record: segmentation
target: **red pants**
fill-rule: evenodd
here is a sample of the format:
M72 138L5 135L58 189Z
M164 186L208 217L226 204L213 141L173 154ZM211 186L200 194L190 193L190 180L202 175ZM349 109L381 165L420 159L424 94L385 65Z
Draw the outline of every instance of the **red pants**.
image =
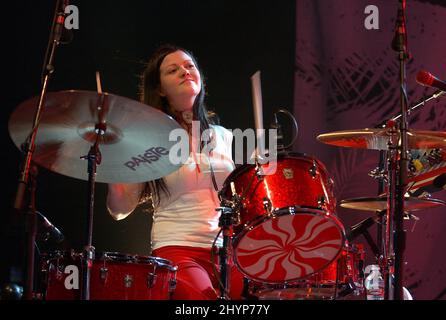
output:
M220 268L217 250L214 250L214 264L218 274L215 274L211 258L211 249L180 246L166 246L153 251L152 255L169 260L174 264L178 266L177 277L177 285L172 297L175 300L216 300L219 296L219 284L220 276L219 272ZM230 274L230 288L229 295L230 299L240 300L243 287L243 276L235 266L228 267Z

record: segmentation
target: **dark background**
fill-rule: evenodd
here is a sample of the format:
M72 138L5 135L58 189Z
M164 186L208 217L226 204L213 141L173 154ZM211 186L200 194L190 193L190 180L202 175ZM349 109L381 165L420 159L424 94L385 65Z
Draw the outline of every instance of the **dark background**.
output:
M140 0L124 1L80 1L70 1L79 8L80 20L79 30L74 30L72 43L58 46L56 53L55 70L50 82L48 91L55 91L71 89L96 90L95 72L100 71L103 91L137 100L139 76L144 67L144 62L160 43L173 43L191 50L195 55L204 73L208 92L207 106L219 114L222 126L232 129L254 128L250 77L259 69L262 73L262 85L265 127L269 124L273 111L283 107L292 111L295 46L295 1L289 1L201 1L144 1ZM18 105L29 98L40 95L40 76L56 1L28 1L4 4L2 12L3 89L1 95L1 118L2 173L1 214L5 219L9 215L16 192L21 160L19 151L10 139L8 129L8 119ZM81 249L85 243L87 207L87 182L68 177L40 168L37 183L36 208L64 233L66 242L61 245L65 248ZM139 209L126 219L116 222L108 214L105 207L106 184L97 184L96 189L93 236L93 244L97 251L114 251L150 255L150 215Z
M73 31L73 41L57 48L54 73L49 85L50 92L72 89L96 91L95 72L100 71L103 91L137 100L139 77L144 68L144 63L157 46L164 43L173 43L190 50L194 53L205 76L208 107L218 113L222 125L230 129L254 128L250 78L258 69L261 73L265 128L269 126L273 112L284 107L295 114L301 130L294 150L312 154L323 161L335 179L335 195L339 203L342 199L376 195L377 183L366 174L377 165L377 155L368 150L337 148L322 144L315 139L317 134L333 131L370 127L398 112L398 67L394 52L390 49L398 0L295 0L278 1L192 0L129 0L72 0L79 10L81 29ZM2 154L0 206L3 230L8 230L8 220L17 188L22 156L9 137L8 119L19 104L39 94L41 72L56 1L24 1L2 4L0 24L2 85L0 93L0 137ZM415 229L412 221L408 222L406 285L417 299L445 299L445 261L442 246L444 239L444 208L420 212L421 221ZM413 58L408 65L408 92L411 103L432 92L415 84L415 75L422 67L444 79L444 34L445 0L408 0L408 19L409 45ZM66 239L61 248L81 250L85 242L87 207L87 182L68 177L40 168L37 183L36 208L64 233ZM105 209L106 185L97 183L96 188L93 241L97 251L113 251L145 255L150 254L150 236L151 216L140 208L123 221L114 221ZM410 125L419 129L445 131L444 98L430 103L413 117ZM364 30L364 7L370 4L380 8L380 29L375 31ZM338 207L338 214L346 228L371 215ZM16 243L1 241L1 251L21 248ZM285 130L285 138L291 140L291 130ZM435 196L444 200L444 192L438 192ZM366 84L373 91L363 90L361 84ZM368 264L374 259L368 251ZM357 241L367 245L362 236Z

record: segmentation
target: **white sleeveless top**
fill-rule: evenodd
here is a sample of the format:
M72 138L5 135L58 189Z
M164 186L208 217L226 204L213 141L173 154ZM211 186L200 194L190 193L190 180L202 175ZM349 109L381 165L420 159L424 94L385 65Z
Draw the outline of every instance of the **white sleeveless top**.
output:
M213 184L208 155L192 152L186 163L178 170L164 177L167 186L170 193L169 198L160 190L160 204L154 212L151 239L153 249L171 245L210 248L219 230L219 222L220 212L214 210L221 205ZM210 157L218 188L220 190L225 180L235 167L232 158L232 133L223 127L212 125L215 147L211 153ZM223 244L221 236L216 243L219 247Z

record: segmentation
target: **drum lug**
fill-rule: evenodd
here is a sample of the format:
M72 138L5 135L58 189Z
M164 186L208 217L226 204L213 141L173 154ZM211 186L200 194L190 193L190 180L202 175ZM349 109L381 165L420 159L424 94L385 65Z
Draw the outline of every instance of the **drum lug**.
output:
M132 287L133 281L133 276L132 276L128 274L124 277L124 285L127 289L128 288Z
M318 169L317 165L315 161L313 161L313 163L309 170L309 172L310 174L313 179L316 178L317 172L318 174L318 172L317 168Z
M272 204L270 199L266 197L264 197L263 200L263 206L267 214L271 214L272 210Z
M173 274L173 276L169 281L169 293L173 293L176 288L177 281L176 278L176 269Z
M108 276L108 270L105 266L100 268L100 279L104 282L105 282Z
M169 293L173 293L175 291L177 282L175 277L173 280L172 278L169 282Z
M157 276L155 273L156 272L150 272L149 274L148 272L147 280L147 284L148 288L153 288L156 282Z
M256 174L258 181L263 181L264 177L264 175L265 175L261 166L260 167L256 161L255 175Z
M318 208L322 210L326 209L326 200L324 196L322 195L321 195L317 198Z

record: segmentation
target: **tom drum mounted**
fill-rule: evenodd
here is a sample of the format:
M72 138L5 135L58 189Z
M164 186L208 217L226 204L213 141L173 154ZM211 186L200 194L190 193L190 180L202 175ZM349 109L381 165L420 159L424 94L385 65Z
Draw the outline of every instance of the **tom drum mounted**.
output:
M333 182L324 165L318 159L302 154L287 153L279 156L276 162L264 165L256 164L245 165L234 170L226 180L221 192L224 198L232 199L231 182L235 188L235 192L241 200L240 224L234 227L233 252L234 261L242 273L249 279L264 283L281 283L307 277L325 268L339 256L344 246L345 236L344 227L335 215L336 202L333 193Z

